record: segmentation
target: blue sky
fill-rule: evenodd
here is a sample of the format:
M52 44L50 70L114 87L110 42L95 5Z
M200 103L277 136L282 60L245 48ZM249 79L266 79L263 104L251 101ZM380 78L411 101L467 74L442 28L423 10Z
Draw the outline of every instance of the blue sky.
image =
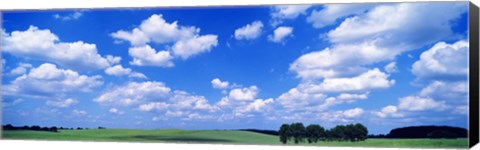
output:
M12 11L3 12L2 51L3 124L77 127L142 128L148 129L169 128L192 129L232 129L247 128L276 129L283 123L302 122L306 124L315 123L328 128L339 124L356 123L365 124L371 133L386 133L393 128L414 125L446 125L467 127L468 97L467 67L468 49L467 26L468 6L466 2L445 3L402 3L303 5L159 8L129 9Z

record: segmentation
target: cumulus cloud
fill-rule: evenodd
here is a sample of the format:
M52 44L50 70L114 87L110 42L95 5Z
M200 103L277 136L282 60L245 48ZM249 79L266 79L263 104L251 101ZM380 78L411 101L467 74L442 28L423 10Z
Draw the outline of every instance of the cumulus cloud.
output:
M146 46L138 47L133 47L129 49L129 55L133 57L133 59L130 63L130 64L140 66L152 66L169 67L173 67L174 65L172 61L173 58L170 52L165 50L157 51L149 46L150 45L144 45Z
M212 48L217 46L218 44L217 36L215 35L206 35L204 36L200 36L191 38L187 40L183 40L179 41L174 44L172 49L173 51L175 56L179 56L183 59L187 59L192 56L202 53L209 52Z
M78 92L89 92L94 88L99 86L103 84L101 76L92 76L82 75L72 70L66 69L68 70L59 69L56 65L48 63L44 63L36 68L32 68L29 73L18 77L12 81L8 84L3 86L4 94L8 95L29 96L45 96L60 95L65 93Z
M114 65L120 63L121 59L122 58L118 56L106 55L106 58L108 62L110 65Z
M43 30L31 25L26 31L14 31L9 34L4 35L2 46L3 52L9 53L15 56L40 60L51 62L58 64L61 66L77 70L90 70L103 69L109 67L107 59L98 54L96 45L82 42L83 41L71 42L60 42L59 37L47 29Z
M312 24L313 27L317 28L321 28L335 23L341 19L351 15L355 15L363 13L369 9L373 8L376 5L368 4L327 4L320 10L313 10L307 19L307 22Z
M64 15L56 14L52 16L56 19L58 19L66 21L70 20L74 20L79 19L82 15L83 17L83 13L79 12L75 12L70 14Z
M147 79L149 78L145 75L141 73L137 72L133 72L127 76L131 77L129 78L136 78L143 79Z
M240 28L236 29L234 35L236 40L252 40L257 38L261 35L263 26L264 26L262 22L260 21L255 21L250 24L248 24Z
M126 75L130 74L132 72L130 68L124 68L120 65L117 65L110 67L105 70L105 73L109 75L119 76Z
M336 45L331 48L325 48L324 50L311 52L303 55L296 60L291 64L289 69L297 74L297 76L303 79L310 80L325 78L340 77L345 76L349 76L361 73L368 69L361 66L377 62L384 59L389 60L394 58L395 53L378 47L372 43L362 43L364 44L352 45Z
M183 59L187 59L198 54L208 52L214 47L218 45L217 35L210 34L204 35L200 35L200 29L193 26L180 26L177 21L169 23L164 19L162 14L154 14L147 19L142 21L141 25L130 32L128 31L120 30L111 34L112 37L117 39L129 41L133 47L129 49L129 54L135 59L132 64L139 65L148 65L170 67L174 65L170 61L171 57L176 56L180 57ZM146 44L152 42L162 44L173 44L171 51L161 51L157 53ZM142 63L142 60L146 62Z
M116 108L112 108L108 110L110 111L108 112L119 115L123 115L124 113L124 111L122 111Z
M439 42L429 49L421 54L420 59L414 63L412 67L412 71L417 77L421 78L458 77L466 77L468 73L468 42L462 40L456 42L452 44L448 44L444 42Z
M257 87L255 86L251 86L247 88L237 88L230 91L229 96L232 100L245 101L249 101L254 100L257 95L259 91Z
M391 62L385 66L384 69L387 73L393 73L398 72L398 69L396 65L396 62Z
M364 110L360 108L355 108L353 109L345 110L343 113L345 117L349 118L353 118L360 117L362 114L363 116Z
M309 53L302 56L291 65L290 70L295 72L299 77L304 78L312 79L345 76L361 73L365 70L365 66L371 64L383 61L393 60L398 55L404 52L427 45L447 37L452 36L451 25L451 21L457 18L463 13L467 11L464 4L438 3L402 3L393 5L379 5L366 12L347 18L337 27L326 34L326 37L333 45L322 50Z
M142 104L140 105L139 108L140 111L145 111L160 110L164 110L168 108L169 106L170 105L164 102L150 102L152 103Z
M398 112L398 110L397 106L389 105L384 107L383 107L381 111L375 112L372 113L375 114L377 116L382 118L393 117L397 118L398 117L404 117L404 115L402 113Z
M89 114L84 110L80 110L74 109L73 111L72 109L72 114L76 115L77 116L83 116Z
M222 81L218 78L216 78L212 80L211 83L213 88L218 89L225 89L229 88L229 82L227 81Z
M269 35L268 38L268 40L276 43L282 43L286 37L291 36L292 36L293 28L294 27L281 26L277 28L274 31L273 35Z
M10 73L12 75L21 75L26 73L28 71L26 70L32 67L32 65L28 63L19 63L17 67L11 70Z
M427 98L415 96L408 96L399 99L399 103L398 108L401 109L411 111L415 111L434 110L442 110L446 109L447 106L444 101L440 101L440 102L434 100L430 98Z
M103 104L107 104L125 106L129 106L142 103L153 101L166 101L168 97L171 90L168 86L167 88L164 83L160 82L153 82L147 81L149 82L130 82L124 86L116 87L116 88L106 92L101 95L92 101L97 102Z
M74 99L70 98L68 99L67 99L63 101L50 101L50 100L46 102L46 105L56 107L65 108L69 107L78 103L78 101Z
M128 68L125 68L121 65L114 65L116 66L112 66L106 69L105 68L105 73L109 75L118 76L128 76L130 78L147 79L147 78L144 74L137 72L133 72L132 69Z
M440 100L444 100L450 103L457 104L466 104L468 100L468 82L465 80L461 81L434 81L429 84L423 88L422 89L419 94L419 96L425 97L429 97Z
M339 92L358 91L362 91L372 89L382 89L387 88L395 84L395 80L388 80L388 75L382 72L379 69L375 68L357 76L349 78L328 78L323 80L320 84L308 83L303 83L298 86L310 92Z
M113 90L107 91L93 100L95 102L109 106L125 106L144 112L156 112L154 113L162 112L169 113L168 117L179 117L184 115L182 114L187 114L195 112L217 112L218 107L209 103L205 97L196 95L183 91L177 90L173 91L162 82L155 82L147 81L145 82L130 82L125 85L115 87Z
M277 99L281 105L285 108L290 109L294 109L305 108L306 106L317 105L318 105L322 103L327 103L327 95L326 95L322 93L308 93L300 89L294 88L293 88L286 92L280 95ZM334 98L329 101L334 102Z
M275 26L282 23L284 21L282 20L290 19L294 19L301 15L307 14L306 13L307 9L308 9L312 6L308 5L277 5L279 6L274 6L271 11L270 15L272 18L270 22L271 22L272 26Z

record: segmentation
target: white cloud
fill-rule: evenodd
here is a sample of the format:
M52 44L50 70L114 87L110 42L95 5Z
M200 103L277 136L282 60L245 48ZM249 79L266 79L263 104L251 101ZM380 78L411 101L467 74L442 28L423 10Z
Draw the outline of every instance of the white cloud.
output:
M111 67L110 67L105 70L105 73L109 75L117 76L121 76L128 75L129 78L148 79L147 78L144 74L137 72L133 72L132 69L128 68L123 68L123 66L121 65L116 65Z
M468 99L468 82L466 81L457 81L453 82L441 81L433 81L428 85L421 90L419 94L419 96L425 97L429 97L440 100L444 100L448 102L457 104L462 103L467 103Z
M193 114L189 114L186 118L181 119L184 120L188 120L186 121L195 120L207 120L214 119L214 116L208 115L202 115L198 113L191 113Z
M368 4L327 4L320 10L315 10L311 12L310 16L308 16L307 21L308 23L312 23L312 26L316 28L320 28L336 23L340 19L351 15L355 15L363 13L367 10L372 8L372 7L376 5Z
M217 35L203 35L205 36L200 36L191 38L186 40L181 40L179 41L174 44L172 49L174 53L175 56L179 56L183 59L188 59L188 58L201 53L209 52L212 48L217 46L218 44Z
M100 96L94 99L94 101L104 105L115 106L133 106L134 109L145 112L166 112L170 111L170 113L177 112L175 113L181 112L182 114L186 114L201 111L215 112L219 109L217 106L209 104L208 100L202 96L194 95L184 91L178 91L180 90L173 91L167 86L160 82L131 82L126 85L117 87L112 90L108 91L104 93Z
M108 112L119 115L123 115L124 113L125 112L118 110L120 109L114 108L112 108L108 110L110 111Z
M21 75L26 73L28 71L26 70L32 67L32 65L31 64L25 63L19 63L17 67L11 70L10 73L12 75Z
M396 65L396 62L392 62L388 64L384 67L384 70L388 73L393 73L398 72L398 69Z
M255 21L250 24L248 24L240 28L236 29L234 35L236 40L251 40L255 39L261 35L263 26L264 26L262 22L260 21Z
M53 95L60 95L65 93L76 92L88 92L92 90L92 88L102 85L101 76L91 76L81 75L75 71L59 69L56 65L48 63L44 63L36 68L32 68L29 73L18 77L9 84L3 86L4 91L6 95L40 96Z
M104 93L98 97L93 100L94 101L103 104L107 104L127 106L154 101L167 101L168 97L171 90L168 86L167 88L164 83L160 82L152 82L130 82L123 86L117 87L111 90Z
M300 15L306 14L307 9L311 7L310 5L279 5L273 7L271 12L270 15L272 18L270 22L271 22L273 26L275 26L282 23L284 19L294 19L298 17Z
M462 40L452 44L448 44L444 42L439 42L432 47L428 50L422 53L419 60L414 63L412 67L412 71L417 77L424 78L431 78L449 76L466 76L468 73L468 42Z
M258 93L259 92L257 87L255 86L251 86L247 88L237 88L230 91L229 96L230 99L240 101L251 101L255 99Z
M364 110L360 108L355 108L353 109L345 110L343 113L345 117L350 118L356 118L361 116L362 114L363 116Z
M63 101L50 101L50 100L46 102L46 105L56 107L65 108L69 107L78 103L78 101L74 99L70 98L68 99L67 99Z
M74 20L78 19L82 16L84 15L80 12L75 12L67 15L65 15L64 16L57 14L55 14L54 17L56 19L64 20L65 21L70 20Z
M304 55L291 64L290 69L303 79L316 79L356 75L366 70L364 66L383 61L393 60L398 55L406 51L415 49L432 43L447 37L451 37L453 33L451 30L451 21L457 18L463 13L467 11L465 4L437 3L402 3L393 5L379 5L366 12L347 18L337 27L326 34L326 37L333 45L320 51L315 51Z
M229 86L229 82L227 81L222 81L218 78L216 78L212 80L211 83L213 88L218 89L227 89Z
M170 99L171 102L174 108L178 110L205 110L210 112L214 112L218 109L216 106L209 104L207 99L205 97L201 96L193 95L187 92L183 91L174 91L173 95Z
M127 31L121 30L111 34L112 37L129 41L132 44L130 45L140 46L150 42L150 39L144 32L137 28L134 28L131 33Z
M106 55L106 58L110 65L114 65L120 63L121 59L122 58L118 56Z
M144 66L143 65L167 67L172 67L173 63L170 61L174 55L186 60L188 58L201 53L209 52L214 47L218 45L217 35L210 34L204 35L200 35L200 29L193 26L179 26L176 21L169 23L165 20L161 14L155 14L143 21L139 27L135 28L130 32L121 30L111 34L113 38L129 41L134 48L130 48L129 53L134 59L132 64ZM147 44L151 42L162 44L173 44L172 48L172 52L165 50L157 53Z
M60 42L60 39L48 29L44 30L38 29L38 27L30 26L26 31L14 31L9 34L5 35L2 46L2 50L15 56L53 62L65 67L80 70L90 70L103 69L109 66L108 60L97 53L97 49L95 44L90 44L80 41L68 43L66 42Z
M146 111L159 110L159 111L167 109L169 106L170 105L164 102L150 102L152 103L143 104L139 106L139 110L142 111Z
M141 73L137 72L131 72L133 73L129 74L129 77L132 78L147 79L149 78L145 75Z
M291 109L302 109L306 107L306 106L317 105L324 103L326 103L327 95L326 95L322 93L308 93L303 91L303 90L295 88L292 88L287 92L280 95L277 99L277 100L284 108ZM330 102L334 102L336 100L332 99L331 98Z
M260 111L266 106L269 104L274 102L274 99L270 98L265 100L258 99L256 100L252 103L248 105L245 109L246 112L253 111L259 112Z
M367 99L368 97L369 92L367 92L363 94L357 94L345 93L341 93L338 97L337 95L337 99L344 100L350 100L363 99Z
M170 117L179 117L183 115L184 113L181 111L173 111L167 110L165 114L165 116Z
M83 110L79 110L75 109L71 111L73 112L72 113L77 116L83 116L89 114L85 111Z
M110 67L105 70L105 73L109 75L119 76L131 74L130 73L133 71L129 68L124 68L120 65L117 65Z
M394 45L399 47L397 48L409 49L418 47L438 40L452 34L450 21L459 17L463 13L467 11L465 4L459 3L400 3L395 5L381 5L376 7L364 14L348 18L343 21L340 26L328 33L329 41L336 43L356 43L362 41L369 40L367 41L375 40L377 45Z
M447 108L447 106L444 101L438 102L430 98L427 98L415 96L408 96L399 99L399 103L398 108L400 109L412 111L416 111L433 110L443 110Z
M277 28L274 31L273 35L269 35L268 37L269 41L276 42L274 43L279 43L283 42L286 37L291 36L292 36L293 28L294 27L281 26Z
M402 113L398 112L398 108L395 106L389 105L385 107L380 111L378 112L373 112L373 114L377 115L377 116L382 118L393 117L397 118L398 117L404 117L404 115Z
M133 61L130 62L130 64L140 66L152 66L169 67L173 67L174 65L172 61L173 57L171 55L169 51L162 50L157 52L156 50L147 45L144 46L140 47L133 47L129 49L129 55L133 57Z
M362 91L372 89L382 89L387 88L395 84L395 80L388 80L388 75L382 72L379 69L375 68L357 76L349 78L330 78L324 79L322 83L318 84L310 83L303 83L299 85L299 87L311 93L314 92L337 92L358 91Z
M325 48L324 50L311 52L303 55L296 60L291 64L289 69L297 74L297 76L303 79L309 80L323 78L339 77L344 76L349 76L357 74L364 72L366 68L360 66L365 65L377 62L380 60L389 60L394 58L395 53L382 48L378 47L372 43L363 43L356 45L336 45L331 48Z

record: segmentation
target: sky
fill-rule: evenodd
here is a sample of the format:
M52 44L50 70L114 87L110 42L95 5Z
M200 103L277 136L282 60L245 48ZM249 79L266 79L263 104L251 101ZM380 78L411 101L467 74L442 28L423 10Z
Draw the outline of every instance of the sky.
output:
M306 125L319 124L327 128L342 124L363 123L372 134L387 133L393 128L417 125L446 125L467 128L468 112L468 2L429 2L425 3L392 3L301 5L206 7L168 7L158 8L6 11L2 12L1 50L2 60L2 124L74 127L91 127L157 129L240 129L251 128L276 130L284 123L302 122Z

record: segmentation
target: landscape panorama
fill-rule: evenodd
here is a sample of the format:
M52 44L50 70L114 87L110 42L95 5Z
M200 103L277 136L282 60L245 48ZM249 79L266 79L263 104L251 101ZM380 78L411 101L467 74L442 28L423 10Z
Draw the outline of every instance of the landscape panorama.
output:
M434 148L468 148L468 16L469 2L418 2L414 3L360 3L338 4L163 7L141 8L22 10L2 11L0 40L2 72L2 138L29 140L144 142L274 145Z

